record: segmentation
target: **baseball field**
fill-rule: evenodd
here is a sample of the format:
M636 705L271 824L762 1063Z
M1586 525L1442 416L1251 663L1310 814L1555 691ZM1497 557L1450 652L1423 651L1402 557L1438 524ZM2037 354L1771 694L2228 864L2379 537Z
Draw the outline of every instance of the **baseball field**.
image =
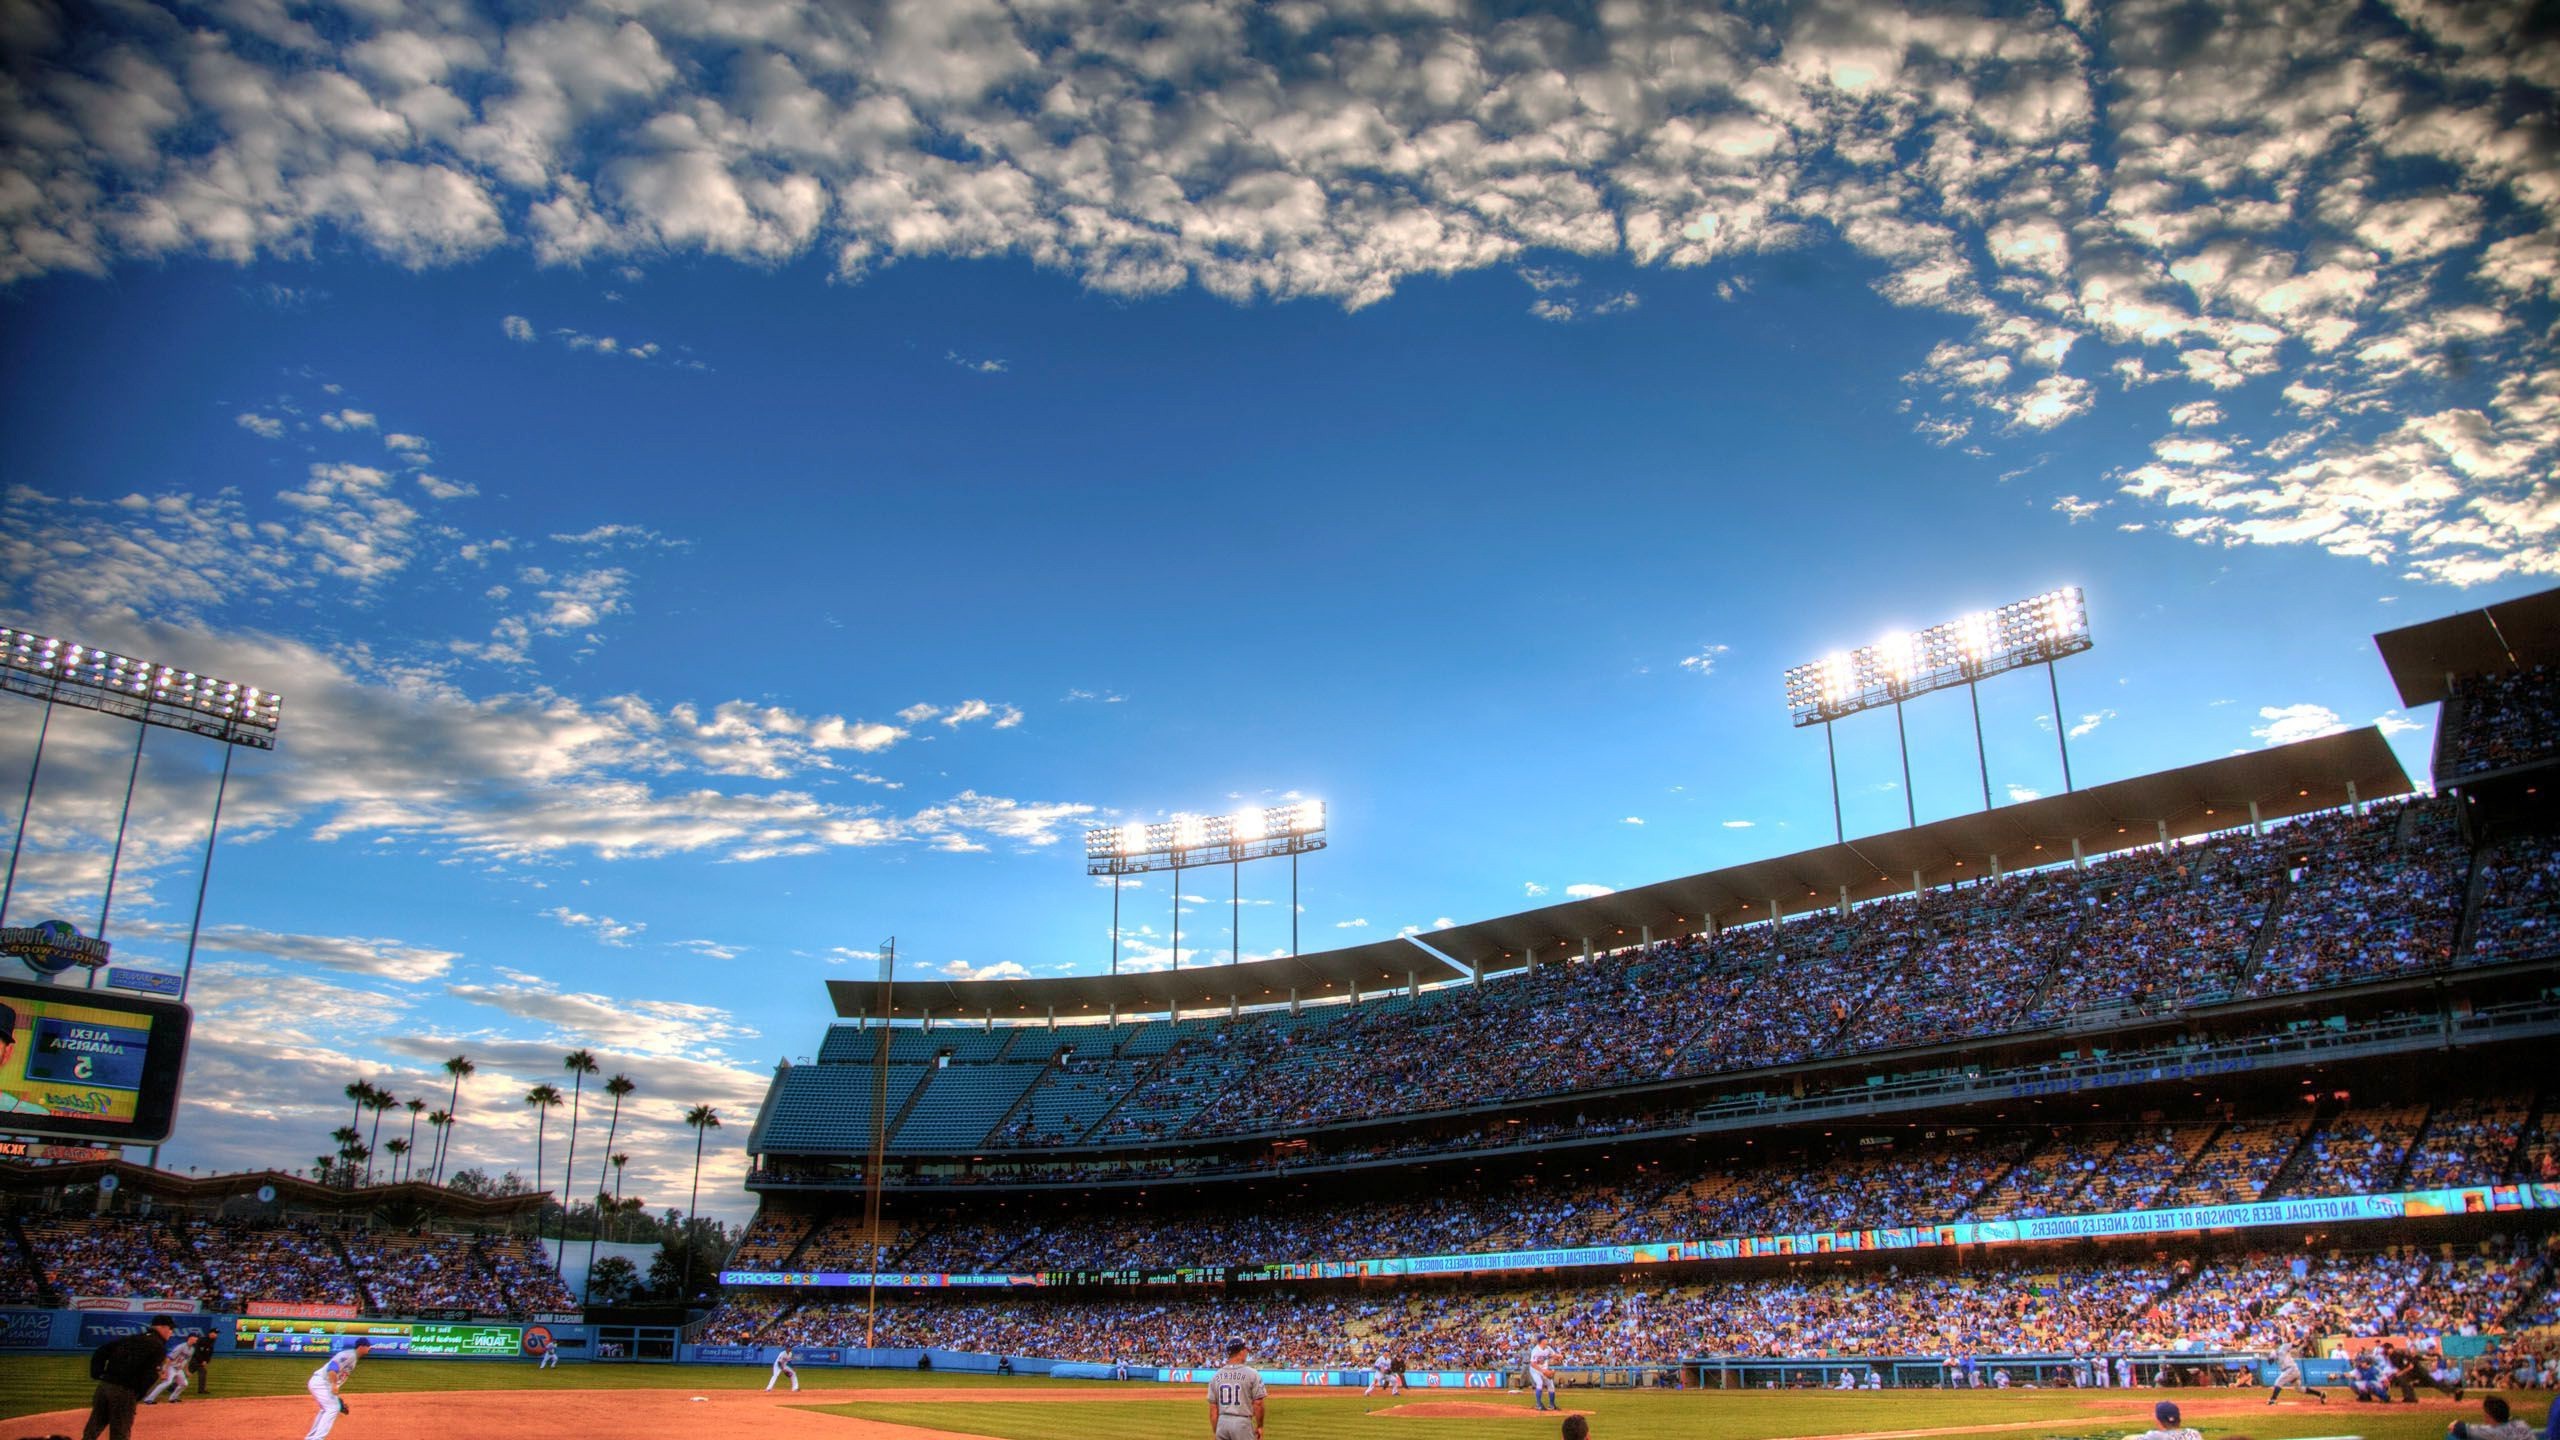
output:
M806 1371L800 1393L764 1392L764 1368L685 1366L578 1366L548 1371L466 1362L403 1360L364 1367L346 1392L351 1404L331 1440L690 1440L703 1436L831 1440L1195 1440L1209 1429L1204 1405L1192 1388L876 1371ZM2269 1408L2258 1391L1977 1392L1567 1392L1567 1407L1587 1413L1596 1440L2048 1440L2109 1440L2149 1427L2153 1400L2174 1397L2206 1440L2291 1440L2351 1436L2372 1440L2440 1440L2451 1420L2478 1417L2476 1405L2440 1400L2391 1407L2291 1400ZM1531 1411L1526 1395L1372 1397L1341 1390L1272 1391L1269 1440L1554 1436L1558 1418ZM139 1440L294 1440L311 1422L307 1360L246 1357L221 1361L209 1396L140 1412ZM0 1359L0 1440L79 1434L90 1387L82 1356ZM2518 1417L2542 1424L2548 1397L2516 1396Z

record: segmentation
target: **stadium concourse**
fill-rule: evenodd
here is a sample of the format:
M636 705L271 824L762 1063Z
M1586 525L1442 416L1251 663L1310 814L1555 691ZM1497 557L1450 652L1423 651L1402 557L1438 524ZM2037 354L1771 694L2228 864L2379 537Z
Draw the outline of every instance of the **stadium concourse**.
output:
M1939 1383L1952 1356L1997 1356L2021 1383L2091 1380L2088 1356L2131 1357L2144 1379L2221 1380L2236 1357L2388 1339L2483 1381L2549 1384L2560 1343L2560 1089L2546 1080L2560 1013L2560 839L2544 791L2560 758L2560 591L2376 637L2408 704L2444 703L2432 793L2416 793L2376 731L2351 731L1643 888L1349 950L1167 975L831 988L840 1016L809 1061L779 1067L749 1142L760 1210L724 1274L725 1300L695 1336L715 1348L902 1346L1160 1366L1195 1366L1237 1334L1269 1365L1364 1368L1379 1353L1450 1371L1503 1370L1543 1335L1581 1365L1830 1381L1872 1359L1888 1383ZM877 1230L867 1207L873 1142L884 1145Z

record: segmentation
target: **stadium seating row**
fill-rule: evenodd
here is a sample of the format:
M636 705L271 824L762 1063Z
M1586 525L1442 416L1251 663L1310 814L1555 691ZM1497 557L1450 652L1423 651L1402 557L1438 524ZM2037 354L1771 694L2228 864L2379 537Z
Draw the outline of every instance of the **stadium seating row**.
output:
M494 1315L575 1309L574 1301L530 1242L515 1236L434 1234L208 1222L187 1217L63 1216L29 1215L0 1232L0 1303L63 1303L76 1296L186 1296L235 1309L254 1299L306 1304L353 1304L380 1315L450 1307Z
M2548 1133L2560 1117L2522 1092L2428 1102L2304 1106L2166 1123L2100 1123L2019 1131L1867 1129L1806 1145L1752 1142L1740 1156L1688 1166L1631 1162L1550 1184L1437 1181L1414 1199L1382 1199L1380 1186L1337 1187L1333 1195L1238 1201L1212 1192L1129 1194L1111 1207L1033 1195L921 1210L880 1251L887 1269L995 1273L1333 1259L1931 1224L2525 1181L2560 1182ZM732 1268L870 1269L868 1230L852 1215L823 1220L774 1199L752 1225Z
M1952 1042L2239 998L2299 992L2452 965L2476 868L2480 905L2462 963L2488 963L2540 955L2560 940L2560 845L2550 836L2507 837L2474 856L2449 799L2319 813L2257 834L2233 831L2191 843L2129 851L2079 869L2060 867L1600 956L1466 986L1304 1011L1063 1029L892 1030L894 1149L905 1155L1018 1147L1133 1145L1166 1138L1256 1133ZM759 1142L765 1156L843 1151L869 1142L871 1080L864 1031L839 1026L811 1064L781 1075Z
M1736 1279L1604 1282L1532 1290L1246 1291L1138 1296L883 1297L878 1343L1133 1364L1201 1365L1229 1336L1247 1339L1261 1364L1357 1367L1386 1352L1425 1368L1513 1366L1542 1337L1577 1365L1663 1364L1691 1358L2264 1351L2328 1335L2442 1338L2526 1323L2553 1304L2551 1249L2540 1241L2511 1238L2436 1247L2317 1254L2275 1249L2065 1262L2039 1258L1955 1271L1830 1266ZM861 1344L866 1316L862 1304L733 1294L705 1326L711 1343L821 1345ZM2505 1376L2518 1352L2549 1358L2556 1337L2545 1331L2478 1369Z

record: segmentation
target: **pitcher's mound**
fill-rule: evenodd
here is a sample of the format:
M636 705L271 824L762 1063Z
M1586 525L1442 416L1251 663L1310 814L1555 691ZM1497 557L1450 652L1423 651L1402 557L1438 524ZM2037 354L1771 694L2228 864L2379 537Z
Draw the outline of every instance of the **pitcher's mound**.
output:
M1478 1418L1491 1419L1514 1418L1544 1418L1570 1414L1589 1415L1593 1413L1579 1410L1545 1411L1506 1404L1463 1401L1432 1401L1396 1405L1368 1413L1405 1418Z

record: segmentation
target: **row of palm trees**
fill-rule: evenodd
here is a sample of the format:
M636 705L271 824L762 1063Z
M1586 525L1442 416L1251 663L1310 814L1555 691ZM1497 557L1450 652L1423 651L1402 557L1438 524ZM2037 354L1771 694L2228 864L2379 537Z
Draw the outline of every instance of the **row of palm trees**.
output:
M373 1183L372 1160L378 1151L392 1157L392 1180L414 1179L418 1153L415 1128L423 1111L431 1131L429 1183L443 1185L452 1136L459 1114L459 1085L478 1068L467 1056L457 1054L442 1063L451 1080L447 1107L432 1111L422 1098L399 1099L388 1089L361 1079L348 1084L343 1092L353 1104L350 1125L334 1131L340 1171L352 1182ZM583 1048L565 1053L562 1064L573 1085L565 1097L554 1083L537 1083L526 1092L522 1102L535 1111L537 1123L535 1177L538 1184L546 1169L547 1126L549 1113L565 1103L571 1110L569 1138L560 1193L564 1198L563 1238L566 1234L566 1197L572 1193L585 1079L603 1072L595 1053ZM600 1086L612 1102L596 1198L599 1235L590 1235L590 1263L606 1215L641 1209L643 1201L623 1199L621 1177L630 1154L614 1150L623 1102L639 1088L628 1075L615 1073ZM683 1122L697 1134L687 1219L698 1209L700 1170L708 1131L722 1127L717 1107L700 1103L688 1109ZM410 1111L409 1135L379 1143L382 1115L399 1107ZM368 1110L373 1116L370 1134L360 1126Z

